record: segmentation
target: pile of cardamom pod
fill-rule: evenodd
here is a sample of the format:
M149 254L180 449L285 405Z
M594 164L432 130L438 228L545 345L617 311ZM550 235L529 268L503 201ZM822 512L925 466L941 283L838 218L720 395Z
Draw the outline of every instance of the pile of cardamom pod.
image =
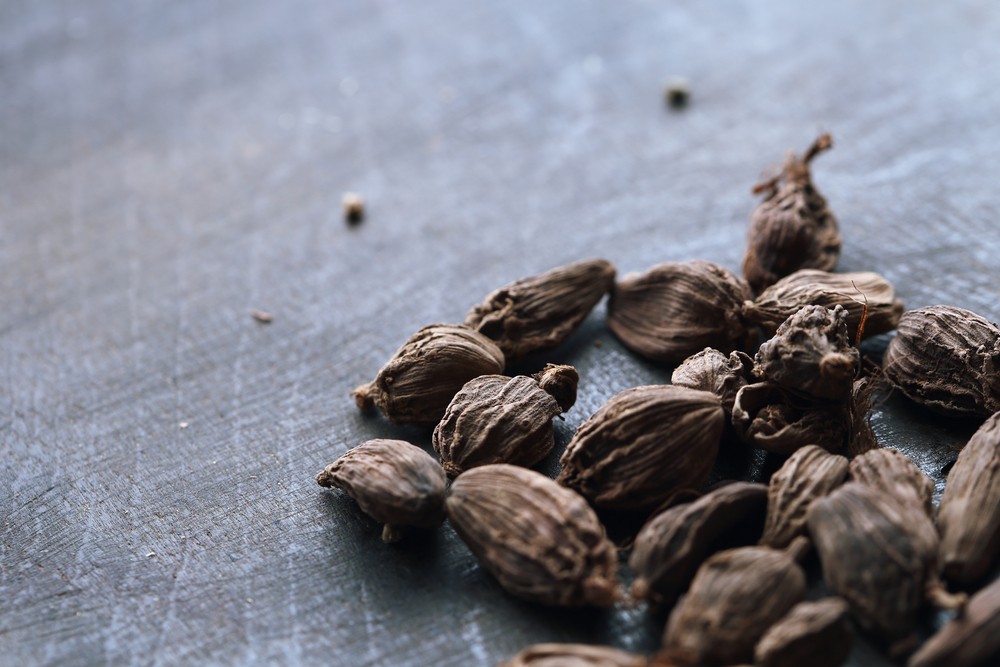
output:
M837 223L811 179L809 162L832 143L824 134L802 156L790 155L779 175L754 189L765 198L752 214L742 277L706 260L666 263L616 281L615 267L604 259L578 262L501 287L469 311L464 324L434 324L417 331L355 397L362 410L376 407L394 423L434 425L432 444L438 458L403 440L370 440L348 451L318 475L320 485L344 490L384 527L383 540L399 540L410 527L435 528L446 519L487 570L514 596L544 604L565 606L635 604L670 610L659 653L643 657L608 647L548 644L529 647L505 664L554 666L733 665L835 667L850 651L852 623L892 658L914 667L976 665L1000 652L1000 581L983 587L1000 553L1000 327L971 312L943 305L905 312L890 283L875 273L833 273L842 245ZM532 376L504 376L507 364L564 342L607 293L608 326L626 348L650 360L677 365L670 385L637 386L615 395L579 427L562 454L556 480L532 470L555 446L552 420L575 404L579 375L572 366L549 364ZM933 507L933 483L904 453L879 447L868 420L874 390L893 386L915 402L939 412L986 418L951 468L941 503ZM735 481L704 488L726 439L788 457L766 485ZM619 580L619 548L609 540L598 515L609 509L650 517L632 541L627 561L634 582L626 593ZM914 631L920 613L928 608L947 609L953 617L922 645ZM896 329L880 366L861 364L861 339ZM818 559L829 598L806 601L805 557Z

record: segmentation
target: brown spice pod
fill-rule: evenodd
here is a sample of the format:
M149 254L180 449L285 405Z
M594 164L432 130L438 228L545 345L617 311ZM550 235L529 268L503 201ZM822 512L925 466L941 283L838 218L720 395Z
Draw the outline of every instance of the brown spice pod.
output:
M898 334L890 341L883 358L883 369L890 382L912 400L939 412L988 416L1000 410L1000 327L973 312L956 307L939 305L906 312L898 323Z
M985 575L1000 554L1000 411L988 419L976 432L962 450L948 475L943 496L938 511L938 524L941 535L940 559L944 576L949 580L965 584L973 583Z
M908 667L974 667L978 665L997 664L995 659L1000 653L1000 578L971 596L963 614L958 615L943 626L909 659ZM986 662L991 657L995 660L991 663Z
M903 302L896 297L892 284L879 274L870 272L846 273L834 273L813 269L802 269L783 278L768 287L753 301L745 304L744 313L748 321L758 324L769 334L773 334L779 326L801 308L808 305L822 306L831 309L840 304L847 312L847 326L851 336L856 336L864 319L863 337L869 337L895 329L903 312Z
M847 622L848 604L840 598L833 597L816 601L800 602L784 617L767 630L755 648L755 667L837 667L845 662L850 652L852 640L851 632Z
M676 363L709 346L726 353L736 349L747 349L756 341L756 333L742 318L743 303L750 298L749 288L743 280L728 270L716 264L702 260L660 264L642 273L627 274L615 285L608 307L608 323L611 330L628 349L651 360Z
M850 462L849 473L852 480L881 490L893 497L902 504L922 507L929 517L934 517L933 501L934 483L905 453L892 449L875 449L855 458Z
M472 379L455 395L433 433L432 444L439 455L445 471L452 477L474 466L496 463L507 463L529 467L539 462L551 452L555 444L552 419L563 412L563 406L549 393L544 390L536 378L525 376L486 375ZM554 388L567 401L575 396L577 373L572 367L550 365L541 375L545 377L557 376L566 380L545 383L550 388Z
M780 175L754 187L754 194L765 193L765 200L755 208L751 216L748 232L748 243L743 262L743 273L751 287L757 292L799 269L809 268L832 271L838 262L841 246L841 238L836 219L830 211L824 198L812 184L809 163L816 155L832 146L830 134L822 134L801 158L790 154Z
M444 505L448 519L458 534L485 568L491 572L507 592L524 599L550 605L610 607L620 596L617 577L617 553L597 517L584 498L541 474L524 468L503 464L479 466L462 473L453 483Z
M656 603L671 603L686 590L702 562L712 554L725 549L753 544L760 535L767 506L767 487L761 484L734 481L692 502L667 509L648 520L636 537L629 563L637 576L632 588L632 594L635 599L648 599Z
M481 375L501 373L505 363L503 353L491 340L470 328L460 325L434 324L422 328L409 339L380 370L372 383L360 386L352 392L360 409L377 406L387 418L396 423L433 424L440 420L452 398L467 381Z
M614 266L606 260L595 259L576 262L555 268L541 274L520 279L489 294L482 303L471 308L464 323L497 342L509 363L530 353L556 347L573 333L605 294L612 289L616 272Z
M727 355L713 348L706 348L687 358L673 371L671 379L672 384L713 393L719 397L727 415L731 415L736 393L751 380L752 376L753 360L742 351L733 351Z
M764 382L744 386L737 394L732 413L732 423L739 437L749 445L780 454L789 454L809 444L815 444L831 452L843 451L850 429L850 419L846 406L834 404L814 404L793 399L775 385Z
M725 422L724 412L719 398L710 393L671 385L653 385L632 388L615 395L578 429L560 459L561 467L557 482L579 492L597 507L609 509L651 509L679 489L699 487L707 480L716 459Z
M497 667L647 667L648 661L645 657L610 647L579 644L569 644L547 643L533 645L523 650L508 661L502 663Z
M447 486L447 479L440 465L425 451L407 442L399 440L375 439L366 442L348 451L318 474L316 479L319 486L339 488L356 500L363 511L384 525L383 540L389 542L398 540L401 536L397 528L403 526L434 528L444 521L443 505Z

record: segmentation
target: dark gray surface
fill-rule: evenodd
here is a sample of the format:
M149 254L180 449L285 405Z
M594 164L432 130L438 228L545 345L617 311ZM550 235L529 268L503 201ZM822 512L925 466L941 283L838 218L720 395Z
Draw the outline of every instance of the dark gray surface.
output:
M655 647L662 620L636 608L601 613L552 611L512 600L484 573L450 529L390 547L351 501L316 487L313 474L349 447L375 436L408 437L426 446L427 433L359 417L349 396L418 326L456 320L488 291L512 279L583 257L606 256L624 273L664 261L702 257L738 269L755 179L789 149L803 150L821 129L834 133L836 149L817 160L814 174L844 230L843 270L878 270L894 281L909 307L949 302L1000 319L998 189L1000 170L1000 17L991 2L906 3L692 2L247 2L44 2L13 0L0 8L0 664L187 664L488 665L532 642L583 639L644 651ZM590 413L617 390L666 378L670 372L633 358L606 332L601 307L557 357L581 368L581 397L559 428L561 445ZM904 448L936 480L975 424L933 418L895 397L874 414L882 444ZM691 80L693 103L682 113L662 108L662 85L675 74ZM351 230L340 220L340 194L360 190L370 202L367 222ZM251 307L275 313L266 327L248 317ZM876 664L872 651L861 646L851 664Z

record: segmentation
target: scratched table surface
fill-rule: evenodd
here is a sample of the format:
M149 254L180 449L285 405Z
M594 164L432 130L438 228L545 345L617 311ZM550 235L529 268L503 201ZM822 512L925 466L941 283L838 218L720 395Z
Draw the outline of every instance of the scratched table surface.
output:
M319 489L313 475L348 448L373 437L401 437L429 448L429 432L359 415L350 396L417 327L456 320L489 291L511 280L581 258L606 257L624 274L664 261L706 258L738 271L754 184L766 168L828 130L837 145L814 163L814 179L843 226L842 270L878 270L893 282L909 308L948 302L1000 320L1000 123L1000 12L989 2L698 2L247 1L89 2L14 0L0 4L0 636L0 664L490 665L537 641L588 641L649 653L657 647L664 616L622 606L607 612L556 610L517 601L486 574L449 526L393 546L380 543L380 528L344 495ZM604 399L629 386L666 381L671 370L631 356L607 330L602 304L565 346L512 369L533 370L549 359L581 369L580 401L557 426L558 450ZM906 450L937 483L976 423L933 417L897 395L879 400L872 422L882 444ZM740 452L728 454L716 476L765 477L775 462ZM343 224L339 202L345 190L365 195L368 218L354 229ZM690 106L672 112L663 105L663 86L677 75L691 82ZM857 641L850 665L887 665L870 642ZM274 314L270 325L251 319L251 308Z

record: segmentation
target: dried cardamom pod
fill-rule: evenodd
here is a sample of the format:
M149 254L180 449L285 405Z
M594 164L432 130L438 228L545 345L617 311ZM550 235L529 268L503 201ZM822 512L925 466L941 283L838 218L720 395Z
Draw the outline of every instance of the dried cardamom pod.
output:
M850 334L856 335L864 319L863 336L868 337L895 329L903 312L903 303L896 296L892 284L878 274L870 272L850 273L834 273L812 269L803 269L788 275L767 288L753 301L745 304L744 313L747 320L759 325L767 332L773 334L777 327L803 307L809 305L821 306L832 309L839 305L847 311L847 324Z
M577 491L598 507L612 509L646 509L654 507L680 488L698 488L707 480L715 461L725 423L724 413L720 399L711 393L670 385L654 385L628 389L613 396L593 416L580 426L560 459L562 467L557 482Z
M886 377L910 399L925 406L941 412L988 416L1000 410L1000 327L973 312L956 307L939 305L906 312L900 320L897 334L890 342L882 359Z
M615 285L608 307L608 323L611 330L629 350L653 360L677 363L707 346L727 353L735 349L748 349L756 339L756 333L743 319L742 308L745 301L750 298L749 288L739 277L721 266L701 259L686 262L660 264L643 273L628 274Z
M832 146L830 134L822 134L800 158L790 153L780 175L754 187L754 194L764 194L766 199L752 212L748 234L748 244L743 263L743 273L751 287L758 292L782 277L804 268L832 271L835 267L840 255L841 239L836 219L827 207L827 202L812 184L809 163L816 155Z
M539 462L551 452L555 443L552 419L573 405L578 375L574 367L550 365L535 377L521 376L485 375L472 379L455 395L434 431L432 442L446 472L452 476L476 466L494 463L508 463L529 467ZM555 397L543 389L542 384L559 394L570 406L562 406Z
M509 363L532 352L556 347L573 333L604 295L612 289L616 272L613 265L605 260L598 259L577 262L553 269L539 275L520 279L489 294L482 303L471 308L464 323L497 342Z
M631 589L634 599L649 599L657 603L671 603L687 588L702 562L712 554L725 549L753 544L760 535L767 506L767 487L761 484L734 482L726 485L692 502L667 509L648 520L636 537L629 563L638 576Z
M850 419L845 406L836 404L816 404L789 396L775 385L765 382L744 386L737 394L732 413L732 424L741 439L752 446L780 454L789 454L808 444L815 444L829 451L842 451L848 439Z
M938 511L938 524L941 535L940 559L945 578L963 584L973 583L985 575L1000 553L1000 411L988 419L976 432L959 454L956 462L949 473Z
M871 410L873 402L873 394L878 385L871 377L863 377L854 382L847 409L848 428L846 449L848 456L855 457L880 447L871 425Z
M566 644L548 643L530 646L519 653L510 660L500 664L498 667L647 667L648 661L645 657L610 647L579 644Z
M837 667L845 662L850 652L852 635L847 622L848 604L840 598L833 597L815 601L799 603L784 617L768 629L755 647L755 667Z
M854 381L860 370L860 354L851 343L847 327L847 311L839 305L832 310L821 306L804 306L779 326L774 337L762 344L756 356L754 373L758 377L813 400L844 401L850 396Z
M808 511L808 527L822 564L824 581L831 590L848 601L853 615L864 630L891 640L906 637L913 629L917 613L929 592L939 584L935 577L938 540L934 526L921 507L904 506L881 490L854 482L848 482L827 495L814 501Z
M664 636L663 654L684 664L732 664L752 661L755 644L764 632L804 598L806 581L803 571L788 553L764 547L742 547L718 553L707 560L698 571L688 592L680 599L670 615Z
M503 464L479 466L463 473L453 482L445 504L446 515L458 534L480 561L509 593L525 599L550 605L610 607L619 596L616 548L607 538L598 518L582 497L541 474L524 468Z
M947 623L924 644L909 660L908 667L972 667L998 664L996 659L1000 653L1000 578L970 597L966 610Z
M906 454L892 449L874 449L851 460L849 471L852 480L881 490L905 505L921 506L929 517L934 517L933 502L934 483Z
M431 528L440 525L444 519L444 500L448 481L440 465L425 451L407 442L399 440L376 439L365 442L348 451L318 474L316 479L319 486L339 488L356 500L363 511L384 525L383 542L397 541L402 536L397 527L408 526Z
M501 373L504 367L504 354L491 340L472 329L461 325L434 324L422 328L409 339L380 370L372 383L356 388L353 393L359 408L368 409L374 404L394 423L435 423L440 420L452 398L468 380L481 375Z
M849 463L845 457L831 454L817 445L808 445L797 450L771 478L768 488L767 516L760 544L776 548L784 548L797 536L805 532L807 511L814 500L827 494L843 483L847 476Z
M752 375L753 361L747 354L735 350L728 355L712 348L705 349L687 358L674 370L671 379L672 384L715 393L720 399L727 414L731 414L737 392L751 380Z

